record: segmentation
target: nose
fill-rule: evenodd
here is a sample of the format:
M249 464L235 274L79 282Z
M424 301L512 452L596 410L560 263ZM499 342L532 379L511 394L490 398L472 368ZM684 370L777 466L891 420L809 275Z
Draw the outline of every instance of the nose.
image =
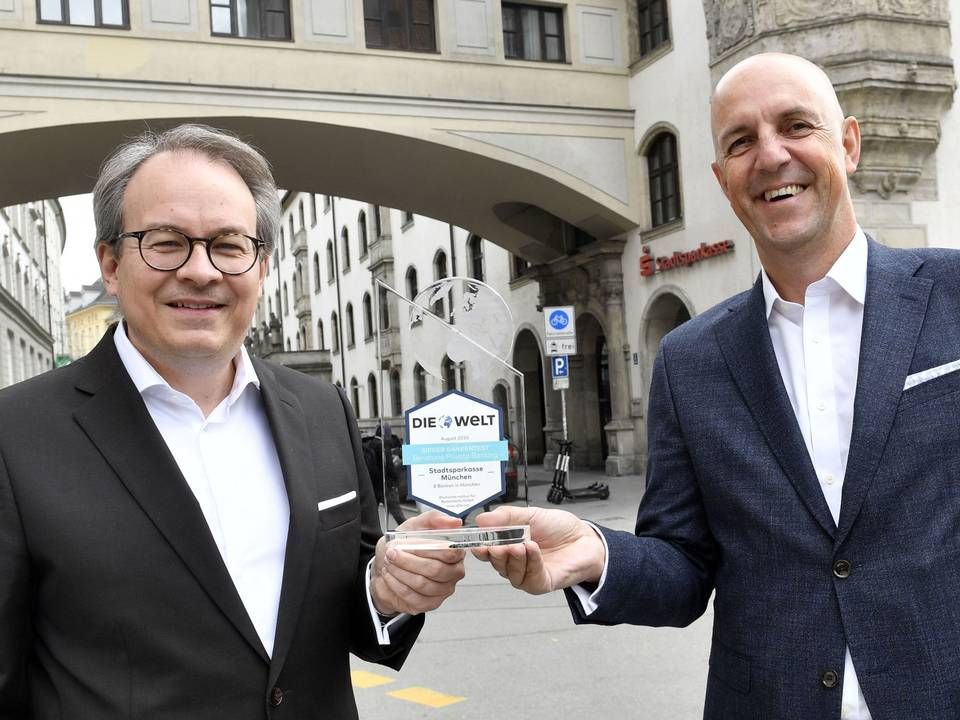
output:
M211 262L206 250L206 245L201 241L195 240L191 243L192 251L186 263L176 271L178 279L191 282L199 286L205 285L222 279L223 275Z
M768 172L778 171L782 166L790 161L791 156L780 135L776 133L769 133L759 138L756 156L756 165L757 169Z

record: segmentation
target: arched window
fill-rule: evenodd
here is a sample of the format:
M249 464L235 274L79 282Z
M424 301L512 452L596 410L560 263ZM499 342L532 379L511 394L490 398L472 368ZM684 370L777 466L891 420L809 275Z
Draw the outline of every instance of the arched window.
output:
M427 394L426 385L426 372L418 362L414 367L413 372L415 403L418 404L425 402Z
M379 312L382 331L390 329L390 316L387 291L382 285L379 289Z
M340 335L338 317L336 312L331 313L331 348L333 353L336 353L340 351Z
M318 320L317 325L317 349L322 350L326 350L325 341L324 328L322 320Z
M382 232L380 212L380 205L374 205L373 213L374 219L374 227L375 237L378 238L382 237L383 233Z
M471 235L467 243L467 252L470 270L470 276L482 282L485 278L484 269L483 240L479 236Z
M356 377L352 377L350 381L350 397L356 417L361 417L359 409L359 385Z
M379 402L377 390L377 382L374 373L369 373L367 381L368 401L370 417L379 417Z
M290 245L290 249L292 249L293 241L295 232L294 225L294 218L292 212L288 217L289 223L289 230L288 241Z
M414 300L419 291L417 269L412 265L408 267L406 274L406 288L407 296L410 300Z
M443 250L439 250L435 255L433 264L434 270L434 281L448 277L447 264L447 260L445 252Z
M655 137L646 153L648 168L649 187L651 207L651 227L657 227L681 218L680 193L676 138L672 133L664 132Z
M374 333L373 315L371 297L369 293L364 293L362 301L363 309L363 322L364 338L367 339L372 337Z
M349 236L346 226L343 226L341 234L342 256L342 266L341 270L344 274L350 270L350 259Z
M350 348L354 347L355 343L355 321L352 303L347 303L345 312L346 314L346 337L347 347Z
M300 227L305 229L305 217L304 204L302 198L299 202L299 206L298 211Z
M317 222L317 209L316 196L314 193L310 193L310 207L311 211L310 215L311 219L311 226L315 226Z
M285 234L285 230L281 225L280 232L279 255L280 259L285 258L286 247Z
M333 282L335 278L335 263L333 243L332 240L328 240L326 251L327 268L328 268L327 276L328 282Z
M283 314L286 315L289 313L288 290L287 282L284 282L283 287Z
M368 241L366 215L362 209L358 216L358 225L357 229L358 233L360 252L360 257L366 256L368 252Z
M508 401L508 386L499 381L493 388L492 396L493 404L497 405L501 410L503 419L504 427L509 433L510 423Z
M319 252L314 252L313 259L314 290L315 294L319 294L321 287Z
M399 370L393 369L390 373L391 412L392 416L397 417L401 416L403 412L401 390L401 380Z

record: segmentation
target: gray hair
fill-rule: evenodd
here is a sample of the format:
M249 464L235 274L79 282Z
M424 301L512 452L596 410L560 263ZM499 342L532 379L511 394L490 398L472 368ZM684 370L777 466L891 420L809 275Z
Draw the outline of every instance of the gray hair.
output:
M116 249L118 235L123 232L122 219L123 197L130 180L140 166L151 157L166 152L196 152L216 161L224 162L238 173L252 194L256 208L256 235L264 244L264 252L267 257L273 252L281 221L281 208L277 188L267 160L257 149L224 130L200 124L185 124L160 132L148 131L122 144L103 164L93 190L93 205L96 228L96 244L105 243Z

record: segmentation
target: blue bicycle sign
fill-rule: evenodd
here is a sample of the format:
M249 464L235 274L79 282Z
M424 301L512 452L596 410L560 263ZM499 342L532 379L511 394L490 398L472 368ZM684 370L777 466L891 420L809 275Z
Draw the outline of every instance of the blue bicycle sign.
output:
M563 310L555 310L550 314L549 319L550 326L556 330L564 330L569 324L570 320L568 314Z

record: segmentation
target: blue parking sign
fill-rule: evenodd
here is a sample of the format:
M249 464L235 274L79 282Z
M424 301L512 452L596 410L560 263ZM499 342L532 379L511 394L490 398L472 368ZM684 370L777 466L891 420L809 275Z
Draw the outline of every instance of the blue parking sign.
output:
M552 357L551 361L552 373L552 378L563 378L569 376L569 365L568 356L564 355Z

